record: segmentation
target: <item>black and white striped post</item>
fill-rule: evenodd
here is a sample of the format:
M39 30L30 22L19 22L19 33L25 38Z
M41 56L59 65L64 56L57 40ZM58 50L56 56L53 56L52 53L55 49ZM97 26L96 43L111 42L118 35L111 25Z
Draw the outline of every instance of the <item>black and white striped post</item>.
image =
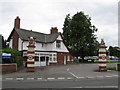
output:
M105 44L103 39L101 39L101 42L99 48L99 71L107 71L107 63L106 65L107 59L107 51L106 50L107 46Z
M35 63L35 39L32 37L30 37L29 40L29 45L26 47L28 47L27 56L28 57L27 60L27 71L30 72L34 72L35 70L34 61Z

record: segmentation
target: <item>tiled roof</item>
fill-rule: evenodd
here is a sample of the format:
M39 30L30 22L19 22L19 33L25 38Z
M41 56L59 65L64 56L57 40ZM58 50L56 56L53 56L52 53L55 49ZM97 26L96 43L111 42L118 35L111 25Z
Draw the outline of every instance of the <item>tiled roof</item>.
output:
M21 39L26 40L28 40L28 37L32 37L31 36L37 39L34 39L39 42L46 42L44 43L54 42L58 36L59 34L60 33L50 34L46 34L34 31L30 30L20 29L16 29L16 31Z

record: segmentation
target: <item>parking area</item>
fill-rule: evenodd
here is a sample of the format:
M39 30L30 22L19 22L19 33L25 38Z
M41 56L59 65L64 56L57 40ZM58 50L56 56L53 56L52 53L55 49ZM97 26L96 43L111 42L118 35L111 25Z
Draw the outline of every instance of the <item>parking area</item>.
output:
M95 70L98 70L98 63L91 63L87 64L83 63L84 64L78 64L66 65L52 66L40 67L36 67L36 68L35 72L27 72L26 68L20 71L12 73L2 75L2 79L5 80L18 80L29 79L34 80L32 79L36 80L35 79L39 80L37 79L42 80L57 80L55 79L59 80L70 79L68 80L72 79L71 80L81 79L85 78L83 79L90 78L106 78L106 77L110 78L114 77L118 77L118 73L119 72L115 71L99 72ZM116 67L117 63L109 63L108 62L107 67Z

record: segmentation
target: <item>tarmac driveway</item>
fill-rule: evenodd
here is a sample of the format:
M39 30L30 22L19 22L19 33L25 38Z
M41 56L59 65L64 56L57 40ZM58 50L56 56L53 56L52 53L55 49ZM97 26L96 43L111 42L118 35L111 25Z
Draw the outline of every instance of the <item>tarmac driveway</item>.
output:
M54 80L58 79L56 80L70 79L72 80L86 78L103 78L110 77L108 78L113 77L118 77L118 72L116 71L99 72L94 71L98 69L98 65L97 63L93 63L87 64L83 63L85 64L78 64L66 65L52 66L40 67L36 67L36 68L35 72L27 72L26 68L20 71L8 74L4 74L2 77L3 80L15 80L20 79L18 80L22 79L20 80L27 79L35 79L39 80L38 79L50 80ZM107 67L116 67L116 64L118 63L111 63L107 64Z

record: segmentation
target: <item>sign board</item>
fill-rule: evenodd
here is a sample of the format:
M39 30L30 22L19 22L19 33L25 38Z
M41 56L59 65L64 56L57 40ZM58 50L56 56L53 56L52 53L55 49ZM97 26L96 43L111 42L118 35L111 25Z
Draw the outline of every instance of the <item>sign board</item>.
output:
M2 56L2 59L10 59L12 57L10 56Z
M2 53L2 59L10 59L11 57L11 53Z
M11 56L11 53L2 53L2 56Z

